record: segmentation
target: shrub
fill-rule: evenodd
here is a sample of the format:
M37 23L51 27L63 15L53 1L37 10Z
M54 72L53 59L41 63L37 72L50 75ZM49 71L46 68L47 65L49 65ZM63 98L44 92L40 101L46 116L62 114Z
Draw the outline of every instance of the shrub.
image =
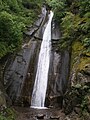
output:
M23 25L22 23L16 23L18 22L14 20L15 18L13 16L6 12L1 12L0 17L0 44L1 42L0 46L0 50L1 54L0 52L0 58L8 52L11 52L20 47L22 42L22 32L21 32ZM1 52L2 51L4 52Z
M65 16L65 1L67 0L59 0L61 1L57 0L46 0L47 4L51 7L54 12L54 18L59 22L61 22L61 18Z
M15 120L16 117L15 112L12 108L2 108L0 111L0 120ZM2 106L1 105L1 107L2 107Z

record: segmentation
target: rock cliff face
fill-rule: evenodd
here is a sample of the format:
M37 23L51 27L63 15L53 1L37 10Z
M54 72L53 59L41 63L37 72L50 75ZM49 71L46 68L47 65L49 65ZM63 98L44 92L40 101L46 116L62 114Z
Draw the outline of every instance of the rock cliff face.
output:
M76 42L73 43L72 46L71 64L70 75L70 83L71 83L70 87L67 92L65 96L64 103L65 110L66 114L67 114L73 111L76 113L74 114L82 115L84 117L88 117L87 118L89 120L90 103L90 52L86 52L86 51L82 44L81 43L76 41ZM86 118L84 118L82 118L84 119Z
M19 101L20 102L22 103L21 99L23 96L22 91L26 91L27 88L28 90L28 94L31 94L29 92L28 84L24 90L24 85L25 87L24 83L29 84L27 83L26 82L27 77L31 76L32 74L33 72L34 74L33 67L34 66L36 66L34 61L36 61L35 58L35 57L37 54L39 48L39 44L38 41L31 41L29 46L22 49L15 57L12 61L9 61L9 65L6 67L4 75L4 83L6 87L6 90L9 96L12 100L14 103ZM27 97L27 96L28 95L24 96ZM30 68L30 72L29 70ZM29 95L28 96L29 99Z
M59 107L60 108L64 107L64 111L67 115L73 111L75 115L76 114L85 114L81 111L87 111L87 119L88 117L89 119L88 114L90 111L90 52L87 52L81 43L76 41L72 43L72 51L66 50L62 52L58 52L57 49L58 40L60 40L60 31L58 27L53 22L52 27L52 47L50 65L49 72L48 76L49 76L47 92L46 97L46 106L55 108ZM40 49L41 41L43 32L41 27L39 26L45 27L45 22L48 20L43 16L39 16L39 20L34 24L34 27L28 26L28 31L25 32L25 35L29 36L29 43L23 45L22 50L17 53L15 57L9 59L9 60L6 65L6 62L0 63L0 106L5 105L7 101L9 105L13 102L16 105L26 106L30 106L31 96L34 82L37 68L38 57ZM5 68L4 70L1 68ZM42 20L44 19L45 21ZM4 73L4 78L3 76Z
M47 101L49 102L49 106L56 107L62 107L63 97L66 91L67 87L67 85L69 77L70 60L70 54L68 50L66 51L57 53L53 48L51 56L51 60L49 74L48 88L47 92L47 96L46 103Z
M34 26L39 27L38 30L37 34L36 32L36 28L35 31L32 26L32 29L28 27L28 32L26 32L24 33L30 37L30 40L28 44L24 44L22 50L16 54L16 56L8 61L8 63L5 69L4 76L4 83L6 87L7 94L8 94L12 101L15 105L19 105L30 106L31 96L34 82L36 73L38 58L41 42L40 38L42 39L41 34L39 34L42 29L45 25L48 18L44 16L41 15L41 18L39 18L40 20L35 23ZM60 40L60 31L56 23L53 20L52 27L52 47L49 73L49 77L47 93L46 98L46 106L59 107L61 107L64 94L65 94L67 87L68 80L69 76L70 60L70 54L68 50L66 50L63 52L57 52L56 43L57 45L59 38ZM43 34L44 30L43 32L41 32ZM35 39L38 38L40 39ZM32 31L33 29L33 33Z

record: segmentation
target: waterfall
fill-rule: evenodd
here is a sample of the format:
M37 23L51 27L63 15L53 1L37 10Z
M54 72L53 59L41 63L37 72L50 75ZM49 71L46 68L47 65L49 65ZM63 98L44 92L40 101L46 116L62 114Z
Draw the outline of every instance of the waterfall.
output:
M44 107L45 98L46 94L47 85L48 77L48 73L50 60L51 44L51 24L53 16L53 12L51 11L50 11L48 24L47 24L46 28L44 32L43 39L41 46L40 52L39 55L37 70L36 75L34 86L32 94L31 105L32 108L40 108Z

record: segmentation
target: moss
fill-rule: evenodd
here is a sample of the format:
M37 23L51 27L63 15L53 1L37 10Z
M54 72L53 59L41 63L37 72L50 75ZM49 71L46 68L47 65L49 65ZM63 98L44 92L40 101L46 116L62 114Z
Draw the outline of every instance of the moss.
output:
M86 49L85 48L82 43L78 41L74 41L72 45L72 48L71 61L70 76L72 82L70 83L73 85L75 85L77 81L77 76L79 72L84 71L87 65L90 65L90 57L88 57L90 53L87 53Z
M72 50L71 63L71 69L75 68L76 65L76 69L79 71L83 70L85 67L85 65L90 63L90 58L86 56L90 56L90 52L86 52L86 51L84 47L81 42L77 41L75 41L72 45Z
M79 59L80 55L83 50L83 47L81 42L77 41L76 41L74 42L73 42L72 46L72 50L71 63L71 69L72 69Z
M86 65L90 63L90 58L84 57L83 56L80 60L80 62L78 66L79 71L84 70Z
M16 118L16 111L12 108L8 108L4 107L6 108L2 107L2 109L0 111L0 120L15 120Z
M78 41L75 41L72 45L72 49L74 52L81 51L83 48L82 43Z

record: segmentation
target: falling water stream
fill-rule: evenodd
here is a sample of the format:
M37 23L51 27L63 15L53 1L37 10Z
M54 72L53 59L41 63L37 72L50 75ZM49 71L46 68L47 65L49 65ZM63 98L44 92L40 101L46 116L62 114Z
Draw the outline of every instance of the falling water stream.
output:
M33 90L32 94L31 105L32 108L43 108L44 106L45 99L47 86L48 76L49 66L50 60L51 44L51 24L53 16L53 12L51 11L50 11L48 24L47 24L46 28L44 32L43 39L41 46L40 52L39 55L37 70L35 81Z

